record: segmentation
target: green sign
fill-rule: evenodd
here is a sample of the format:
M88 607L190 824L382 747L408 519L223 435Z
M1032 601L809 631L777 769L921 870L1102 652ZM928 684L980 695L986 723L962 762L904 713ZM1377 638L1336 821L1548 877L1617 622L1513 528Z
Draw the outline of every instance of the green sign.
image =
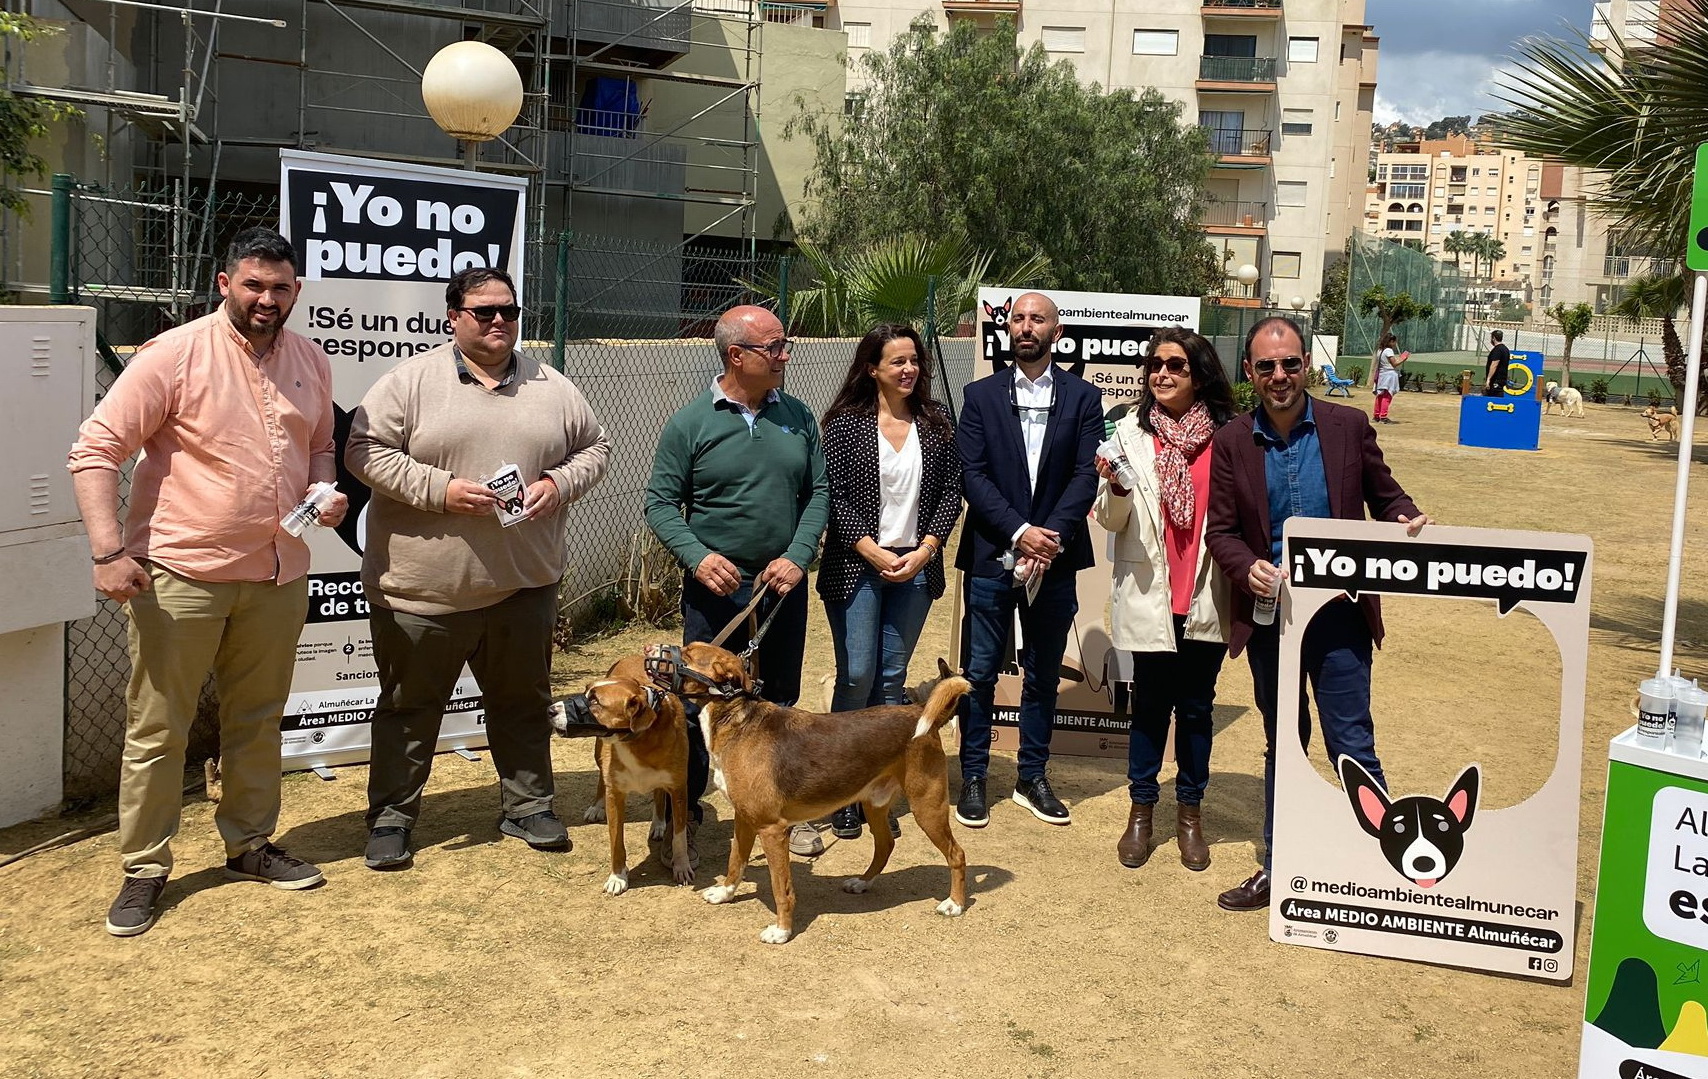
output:
M1687 268L1697 271L1708 271L1708 142L1698 147L1696 158L1686 259Z

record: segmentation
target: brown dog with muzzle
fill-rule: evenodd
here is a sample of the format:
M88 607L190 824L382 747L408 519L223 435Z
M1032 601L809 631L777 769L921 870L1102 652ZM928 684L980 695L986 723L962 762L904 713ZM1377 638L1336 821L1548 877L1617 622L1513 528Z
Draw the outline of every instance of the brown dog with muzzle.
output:
M777 920L760 934L762 942L780 944L792 939L795 901L788 844L789 825L822 817L843 806L861 803L868 821L884 822L890 805L904 792L919 826L943 854L950 870L950 898L937 905L937 913L958 917L966 907L966 858L951 829L946 762L940 732L971 685L965 679L945 673L923 704L881 706L823 716L758 699L752 678L737 655L705 643L681 647L653 646L646 659L655 684L701 703L700 723L711 758L714 781L734 806L734 834L727 871L719 884L701 893L710 904L726 903L734 898L756 838L762 843L771 877ZM844 881L844 891L863 894L886 865L896 841L882 824L871 829L875 852L864 874Z

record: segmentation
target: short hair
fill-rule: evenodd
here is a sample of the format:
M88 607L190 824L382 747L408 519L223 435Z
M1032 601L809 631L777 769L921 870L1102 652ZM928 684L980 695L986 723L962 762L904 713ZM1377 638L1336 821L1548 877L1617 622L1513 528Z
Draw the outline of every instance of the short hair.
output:
M1490 340L1497 343L1502 342L1504 339L1503 331L1496 329L1491 332L1490 336Z
M516 292L514 282L510 275L502 269L491 267L470 267L455 274L447 285L445 293L447 309L454 310L461 307L466 294L490 282L497 281L505 285L511 292L514 299Z
M228 275L235 272L239 263L246 259L288 263L295 273L298 264L295 249L291 242L277 231L263 226L256 226L240 230L233 239L226 251L223 268Z
M714 328L713 339L719 362L727 365L729 348L740 343L743 336L743 329L737 324L742 320L730 316L727 311L724 316L720 317Z
M1283 316L1268 316L1255 323L1246 334L1242 348L1242 361L1250 362L1252 344L1256 336L1267 329L1282 325L1291 330L1299 341L1302 353L1306 352L1305 335L1299 325L1291 319Z

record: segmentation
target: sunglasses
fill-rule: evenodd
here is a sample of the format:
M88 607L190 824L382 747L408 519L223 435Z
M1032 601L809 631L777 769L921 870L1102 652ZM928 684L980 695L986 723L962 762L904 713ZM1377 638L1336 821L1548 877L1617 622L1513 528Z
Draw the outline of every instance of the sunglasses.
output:
M508 305L486 305L471 307L461 307L455 309L469 314L482 323L490 323L495 317L500 316L507 322L516 322L522 310L518 304Z
M1297 374L1303 370L1304 358L1296 355L1272 359L1267 359L1252 361L1252 367L1255 373L1262 377L1271 377L1279 364L1283 372L1289 375Z
M741 343L739 347L766 354L774 359L779 358L786 352L790 351L795 344L793 340L785 338L765 344Z
M1187 373L1189 369L1189 360L1179 357L1163 358L1147 358L1144 362L1144 370L1150 374L1155 374L1165 368L1170 374L1179 375Z

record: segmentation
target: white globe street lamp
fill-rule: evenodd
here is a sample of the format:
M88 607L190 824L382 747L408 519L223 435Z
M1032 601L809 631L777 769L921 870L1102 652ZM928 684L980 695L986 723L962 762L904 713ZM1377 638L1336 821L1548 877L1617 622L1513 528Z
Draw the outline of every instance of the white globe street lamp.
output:
M1235 278L1243 285L1250 289L1257 283L1261 275L1259 269L1254 265L1247 263L1238 267L1235 273Z
M523 103L523 85L516 67L504 53L484 42L464 41L448 45L435 54L422 73L422 98L431 117L440 128L463 144L464 168L475 169L479 143L497 138L515 122Z
M1307 304L1303 296L1295 295L1289 300L1289 304L1296 313L1302 311Z

